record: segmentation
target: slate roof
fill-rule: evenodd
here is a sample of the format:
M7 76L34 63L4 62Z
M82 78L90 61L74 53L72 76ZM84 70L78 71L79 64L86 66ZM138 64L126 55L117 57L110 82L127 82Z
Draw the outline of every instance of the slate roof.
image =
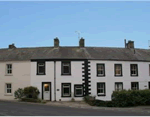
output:
M150 61L150 50L148 49L139 49L135 48L135 52L134 54L134 49L122 48L103 47L87 47L81 48L77 46L78 47L61 47L57 48L51 47L44 47L26 48L7 49L0 49L0 61L16 61L36 59L93 59L106 60L110 60L127 61Z

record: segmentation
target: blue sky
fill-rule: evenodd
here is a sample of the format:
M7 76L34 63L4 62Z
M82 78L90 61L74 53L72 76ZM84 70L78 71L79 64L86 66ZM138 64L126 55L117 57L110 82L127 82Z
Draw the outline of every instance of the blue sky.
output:
M148 48L148 40L150 40L150 2L103 2L99 1L91 2L58 2L46 1L48 2L0 2L0 48L7 48L9 44L14 43L18 47L25 47L48 46L53 46L53 39L57 36L60 40L60 46L78 46L78 35L74 32L77 30L81 31L81 37L85 38L85 45L88 46L113 47L124 47L124 39L131 40L135 41L135 48Z

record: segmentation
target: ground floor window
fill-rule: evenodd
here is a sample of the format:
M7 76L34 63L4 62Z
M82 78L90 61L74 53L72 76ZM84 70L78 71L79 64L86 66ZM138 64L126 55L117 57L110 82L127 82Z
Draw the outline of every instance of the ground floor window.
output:
M71 97L71 83L62 83L62 97Z
M83 95L83 86L81 85L74 85L74 96L77 97L82 97Z
M139 83L137 82L131 82L131 89L134 90L138 90L139 88Z
M97 95L100 96L105 96L105 83L103 82L98 82L97 85Z
M121 82L116 82L115 85L115 91L119 91L123 90L123 83Z
M12 92L12 88L11 83L6 83L5 90L6 88L6 93L9 94L13 93Z

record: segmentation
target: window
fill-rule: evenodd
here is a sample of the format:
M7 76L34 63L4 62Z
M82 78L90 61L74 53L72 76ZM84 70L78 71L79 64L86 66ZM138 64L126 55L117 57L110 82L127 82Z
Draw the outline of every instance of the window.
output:
M105 83L100 82L102 83L97 83L97 95L100 96L105 96Z
M12 74L12 64L7 64L6 67L6 72L8 75Z
M139 88L139 83L137 82L131 82L131 89L134 90L138 90Z
M97 64L97 76L105 76L105 65L103 64Z
M6 85L6 92L7 94L11 94L12 90L11 92L11 84L9 83L7 84Z
M71 66L70 62L62 62L62 75L71 75Z
M123 83L121 82L116 82L115 85L115 91L119 91L123 90Z
M130 67L131 72L131 76L138 76L138 65L136 64L131 64Z
M115 64L115 76L122 76L122 65L120 64Z
M38 62L37 65L37 75L45 75L45 62Z
M71 97L71 83L62 83L62 97Z
M77 97L82 97L83 95L83 86L81 85L74 85L74 96Z

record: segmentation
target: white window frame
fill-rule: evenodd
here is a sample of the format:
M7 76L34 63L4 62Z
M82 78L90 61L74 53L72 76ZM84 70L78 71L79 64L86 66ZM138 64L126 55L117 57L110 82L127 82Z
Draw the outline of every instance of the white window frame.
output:
M138 74L138 70L137 66L138 68L137 64L131 64L131 72L132 73L132 71L136 73L135 74L131 74L133 76L137 76Z
M11 63L7 63L9 64L6 64L6 75L12 75L13 73L13 65ZM11 73L8 73L9 70L11 70ZM10 65L11 65L11 68L7 66Z
M105 83L98 82L97 85L97 90L99 90L103 89L103 93L98 93L97 91L97 94L98 96L105 95ZM98 85L103 85L102 89L101 86L99 88Z
M45 68L45 63L38 63L38 74L43 74L45 73L40 73L39 68L41 66L44 66ZM40 65L40 64L41 64L42 65Z
M63 95L61 96L68 97L69 97L71 93L71 87L69 83L68 84L66 83L67 84L64 83L62 87L63 89ZM64 94L64 88L69 88L69 94ZM67 85L69 86L64 86Z
M121 64L115 64L115 75L118 76L122 75L121 71L122 72ZM116 73L119 72L120 72L120 74Z
M83 96L83 86L81 85L75 85L75 95L76 97L81 96ZM76 95L76 89L82 89L81 90L82 94L78 95L77 93ZM80 87L81 88L79 88L79 87Z
M5 83L5 94L13 94L12 93L12 84L11 83ZM7 90L7 89L11 89L11 93L8 93ZM11 86L11 88L7 88L7 85L10 84Z
M70 64L72 63L68 62L63 62L62 65L63 69L62 67L62 71L63 73L61 73L65 75L66 74L66 75L71 73L70 68L71 70L70 66L71 68ZM64 66L68 66L69 70L69 72L67 73L64 73L64 67ZM68 65L65 65L66 64Z
M98 71L97 75L100 76L104 76L105 74L105 68L104 64L97 64L97 73ZM98 72L101 72L102 70L102 74Z
M137 82L132 82L131 84L131 89L134 90L139 90L139 83ZM132 83L134 84L132 88Z
M123 90L123 83L122 82L118 83L120 82L116 82L115 85L115 91L119 91Z

